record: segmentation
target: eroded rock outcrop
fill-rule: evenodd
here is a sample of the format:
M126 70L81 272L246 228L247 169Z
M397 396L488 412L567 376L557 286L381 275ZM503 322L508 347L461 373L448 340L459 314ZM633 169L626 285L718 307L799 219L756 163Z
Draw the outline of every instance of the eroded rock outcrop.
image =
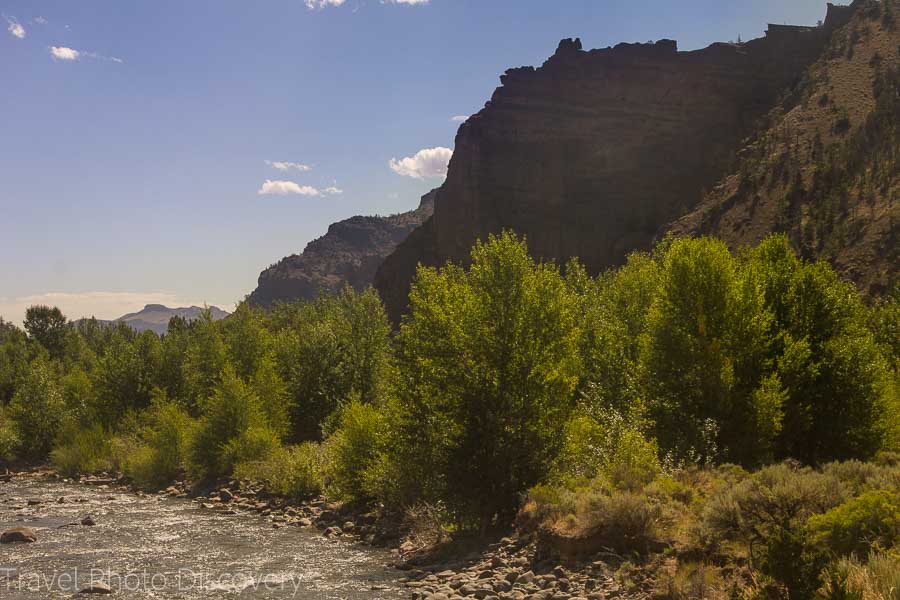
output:
M288 256L261 273L256 290L249 296L249 303L259 306L271 306L274 302L314 298L321 292L338 292L347 284L360 291L372 284L376 270L385 258L417 227L430 217L433 211L435 190L422 197L419 207L413 211L385 217L373 216L357 216L331 225L325 235L309 243L302 254Z
M754 123L772 108L783 91L796 84L807 67L820 56L832 33L851 18L854 8L829 6L826 22L818 27L772 26L765 37L742 44L716 44L699 51L679 52L673 40L647 44L621 44L613 48L584 51L579 40L563 40L555 54L539 68L526 67L507 70L488 104L459 128L447 179L436 195L434 216L415 231L387 258L374 279L395 321L405 309L410 280L418 263L433 265L449 260L464 262L474 241L507 227L527 236L532 253L541 258L562 260L577 255L593 273L621 262L629 251L648 248L663 226L693 208L727 170L741 141L753 130Z

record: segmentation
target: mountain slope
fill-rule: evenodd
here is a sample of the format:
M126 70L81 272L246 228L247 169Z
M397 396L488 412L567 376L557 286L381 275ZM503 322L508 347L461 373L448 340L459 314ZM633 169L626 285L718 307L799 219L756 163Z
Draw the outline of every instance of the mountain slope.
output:
M699 205L704 193L729 171L742 140L753 132L755 123L773 108L784 89L795 84L807 67L818 59L834 31L849 22L855 8L829 6L823 26L815 27L770 26L765 37L742 44L716 44L695 52L678 52L676 43L665 39L655 44L621 44L613 48L583 51L578 40L563 40L554 56L537 69L531 67L507 70L489 103L459 129L447 180L437 193L434 216L395 250L378 271L375 282L394 320L403 312L416 265L466 260L473 241L508 227L527 236L530 249L539 258L562 260L577 255L593 273L621 262L629 251L648 248L664 226Z
M676 222L671 229L674 234L709 234L722 238L735 248L756 243L771 232L786 232L797 249L808 258L824 258L865 291L882 292L897 273L900 254L900 56L900 2L889 0L882 3L863 2L852 21L834 36L822 57L808 70L802 85L784 98L740 151L737 167L708 193L698 208Z
M412 211L386 217L370 216L357 216L331 225L325 235L309 243L302 254L286 257L261 273L257 287L247 299L252 305L269 306L276 302L303 299L312 299L321 292L336 292L348 284L360 291L371 284L376 270L386 256L433 213L434 190L422 197L419 207Z

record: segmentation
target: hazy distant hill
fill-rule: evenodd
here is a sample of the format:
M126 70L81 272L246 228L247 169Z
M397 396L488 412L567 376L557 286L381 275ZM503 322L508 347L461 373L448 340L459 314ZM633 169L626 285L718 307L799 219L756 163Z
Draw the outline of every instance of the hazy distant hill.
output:
M149 330L161 335L167 332L168 324L171 318L178 316L190 321L198 319L205 308L195 306L187 307L171 308L158 304L148 304L141 311L127 314L117 319L103 322L108 323L125 323L136 331L140 332ZM223 319L231 313L211 305L210 310L214 321Z

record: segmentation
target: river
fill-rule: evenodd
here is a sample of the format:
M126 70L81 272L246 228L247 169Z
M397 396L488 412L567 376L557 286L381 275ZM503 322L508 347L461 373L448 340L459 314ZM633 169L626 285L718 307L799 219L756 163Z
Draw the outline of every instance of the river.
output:
M273 530L270 522L255 514L226 515L187 500L152 496L58 481L21 477L0 485L0 531L16 526L29 526L37 532L37 543L0 545L0 599L29 599L68 598L94 580L109 585L117 597L200 599L207 598L383 599L404 597L396 571L385 566L390 557L387 552L357 544L329 540L312 530L291 526ZM81 520L90 514L96 525L81 525Z

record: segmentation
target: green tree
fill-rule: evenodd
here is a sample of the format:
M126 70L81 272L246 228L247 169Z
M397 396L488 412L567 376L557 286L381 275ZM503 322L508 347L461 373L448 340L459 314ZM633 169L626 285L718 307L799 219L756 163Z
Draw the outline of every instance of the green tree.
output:
M726 460L751 465L766 460L770 455L780 422L779 389L774 379L762 387L768 350L766 334L772 317L765 308L762 288L751 278L743 276L725 245L719 241L703 238L675 240L663 255L659 291L648 314L648 329L644 344L645 383L656 435L664 449L673 450L678 457L710 461Z
M868 314L859 294L852 285L841 281L826 263L805 264L795 256L785 236L774 236L763 241L750 255L750 266L763 286L767 305L774 316L766 336L773 341L771 350L776 374L785 389L783 426L778 441L779 456L797 458L811 464L850 458L868 458L881 447L889 378L885 359L867 325Z
M546 477L563 442L563 435L573 404L573 394L581 373L579 351L579 300L553 264L536 264L528 255L527 246L510 232L475 245L469 271L450 264L441 270L419 267L410 295L411 314L400 328L402 388L399 442L405 458L423 464L419 472L431 479L430 489L436 491L461 524L487 527L492 521L509 519L514 513L521 493Z
M59 358L62 354L68 322L59 308L40 305L28 307L23 324L30 339L34 340L47 350L52 358Z
M54 371L51 364L42 356L31 363L30 369L17 390L9 407L9 414L16 424L17 433L21 441L21 457L33 460L42 460L48 456L56 436L65 418L65 401Z
M224 339L228 348L228 356L238 375L248 382L256 374L269 350L270 342L270 337L263 325L259 312L251 307L247 302L240 304L232 315L221 324Z
M223 339L217 323L213 321L211 313L207 308L192 324L185 354L183 370L189 401L189 406L195 413L202 409L203 405L219 384L222 372L227 363L227 347Z
M127 411L145 409L150 403L151 393L155 385L155 377L159 367L161 356L161 346L159 338L152 332L147 331L139 335L132 341L122 335L116 335L99 362L94 374L94 388L97 400L97 418L108 427L113 427Z
M275 336L274 351L280 375L287 385L291 396L293 439L299 441L322 439L325 422L352 394L364 402L372 402L379 396L382 384L391 366L390 326L379 298L371 288L359 294L348 286L338 296L322 296L313 302L280 309L277 319L283 329Z

